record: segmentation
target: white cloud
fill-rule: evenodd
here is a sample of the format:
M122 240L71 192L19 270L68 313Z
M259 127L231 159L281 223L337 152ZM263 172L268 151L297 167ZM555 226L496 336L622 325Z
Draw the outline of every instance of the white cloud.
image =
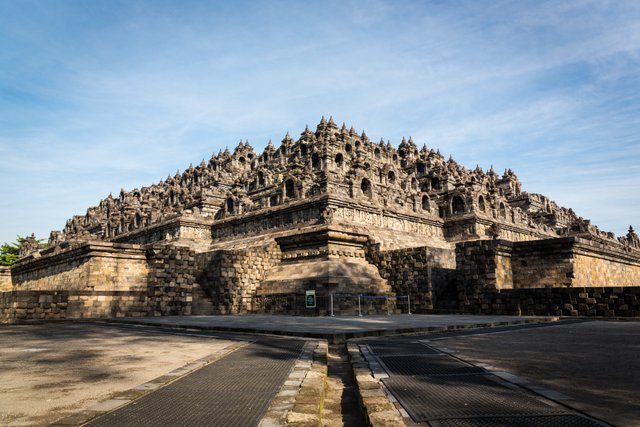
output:
M0 88L22 93L12 101L0 101L0 178L15 181L0 206L3 218L12 218L0 228L0 241L13 238L17 228L27 230L46 221L48 228L61 228L61 219L83 211L111 191L151 184L245 137L259 150L270 137L277 144L286 131L301 132L305 124L314 125L324 113L366 131L372 139L386 138L397 144L404 134L454 156L467 166L512 167L523 179L524 187L550 195L587 216L604 221L634 222L640 211L640 197L627 190L638 183L639 171L629 166L638 161L640 97L640 6L638 2L504 2L412 3L352 1L306 5L274 2L256 3L244 10L227 4L180 6L141 3L112 5L98 4L79 10L63 2L55 6L40 4L28 11L16 5L0 5L10 18L0 30L12 44L0 49L0 63L9 73L0 77ZM32 213L44 209L51 221L20 214L25 209ZM577 196L587 187L587 196Z

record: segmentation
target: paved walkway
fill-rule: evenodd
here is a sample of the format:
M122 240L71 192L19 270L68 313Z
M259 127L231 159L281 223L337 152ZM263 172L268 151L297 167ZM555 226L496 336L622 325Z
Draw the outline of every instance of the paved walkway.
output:
M640 360L638 353L640 338L640 321L566 320L555 323L460 331L446 333L356 340L372 371L398 400L408 425L463 426L601 426L636 427L640 425L640 401L636 398L640 392Z
M371 336L392 335L402 333L435 332L450 330L480 327L486 327L555 321L558 317L523 316L445 315L405 315L349 317L303 317L276 315L240 315L218 316L178 316L127 318L118 318L110 321L180 328L195 328L209 330L277 334L327 339L331 342L343 342L347 339Z
M200 331L174 331L130 325L99 324L82 322L43 322L18 325L0 325L0 426L46 425L101 403L106 399L115 399L114 394L138 387L151 381L160 385L178 378L174 376L162 381L155 381L160 377L177 370L183 375L190 371L201 367L216 357L220 357L252 338L247 335ZM128 392L122 399L131 399Z
M154 427L163 425L180 426L251 426L256 425L289 374L302 349L303 340L269 338L259 339L200 369L121 408L100 417L85 425L92 427L133 425Z
M578 411L583 412L619 427L640 427L640 325L640 321L593 321L561 322L548 327L532 328L519 328L458 337L444 337L430 341L430 345L448 352L452 355L484 368L537 393L546 396Z
M386 417L395 406L395 419L409 425L455 426L520 425L560 425L593 426L600 420L619 426L636 426L640 413L637 396L640 392L638 345L640 341L640 322L558 320L554 318L494 316L418 315L362 317L248 316L204 316L120 319L111 323L66 322L6 327L5 336L20 341L20 334L37 332L44 339L51 327L65 331L61 340L77 340L76 333L92 332L91 339L111 340L129 337L144 343L157 336L160 341L176 337L184 342L184 334L224 345L218 349L219 355L204 364L193 363L133 389L134 395L124 393L120 404L112 399L96 419L96 408L90 409L91 426L112 425L183 425L194 426L257 425L261 417L268 415L270 425L281 425L288 411L308 410L308 415L299 412L298 417L317 418L322 404L292 401L299 392L315 402L322 402L321 394L326 392L324 420L327 425L356 425L360 421L344 407L353 405L358 398L373 405L365 409L371 416L378 408L380 417ZM353 356L351 348L367 357L366 362L351 362L360 388L349 382L349 369L342 345L330 347L327 386L301 393L312 364L299 359L301 347L317 341L255 334L258 332L327 338L339 342L351 337L366 337L348 342L349 354ZM65 425L75 425L87 419L86 414L79 413L59 422ZM154 343L153 351L162 352L164 343ZM399 332L414 332L409 336L391 336ZM313 369L315 373L326 372L327 368ZM167 375L176 375L177 380L166 380ZM86 382L86 391L91 391L92 383ZM308 365L306 372L298 370L304 364ZM363 374L368 387L362 387ZM28 350L36 345L29 341Z
M505 382L501 378L482 368L446 354L423 342L403 339L388 339L381 342L371 342L360 347L370 363L381 364L385 373L377 373L385 386L398 400L404 410L408 413L407 422L425 423L430 425L447 426L469 425L474 426L494 425L505 426L569 425L577 427L597 427L601 425L554 402Z

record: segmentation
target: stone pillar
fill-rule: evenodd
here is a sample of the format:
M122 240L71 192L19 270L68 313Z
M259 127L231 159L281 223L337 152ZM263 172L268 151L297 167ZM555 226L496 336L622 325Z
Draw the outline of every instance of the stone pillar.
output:
M456 246L456 267L458 278L458 301L459 309L464 312L487 313L492 312L495 297L501 288L513 288L513 281L511 273L511 254L513 247L513 243L502 240L480 240L476 241L459 243Z

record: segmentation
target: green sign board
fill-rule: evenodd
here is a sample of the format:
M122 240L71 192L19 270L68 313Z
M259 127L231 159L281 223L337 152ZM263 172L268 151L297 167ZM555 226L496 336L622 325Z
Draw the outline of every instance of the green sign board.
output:
M316 297L315 290L307 290L305 294L305 302L306 308L315 308L316 306Z

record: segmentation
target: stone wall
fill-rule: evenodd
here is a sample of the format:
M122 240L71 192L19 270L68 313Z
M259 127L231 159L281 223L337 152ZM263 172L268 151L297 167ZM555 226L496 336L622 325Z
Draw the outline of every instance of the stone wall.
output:
M76 245L70 245L43 251L20 260L11 268L13 284L16 291L46 290L51 291L87 290L142 290L146 289L148 271L144 251L139 245L117 244L99 241L93 241Z
M467 288L477 286L499 289L522 288L626 286L640 286L640 263L636 255L627 252L618 245L573 237L541 240L523 242L512 242L501 240L487 240L459 243L456 247L456 259L459 279Z
M149 299L149 316L176 315L192 315L193 288L195 281L195 252L188 247L171 245L154 245L146 248L149 270L147 282Z
M472 304L461 304L458 312L481 314L532 315L622 317L640 317L640 287L588 287L586 288L545 288L496 290L487 290L478 292Z
M1 266L0 267L0 292L4 292L12 290L12 283L11 272L9 267Z
M179 217L170 219L158 224L153 225L142 229L138 229L128 233L120 235L113 239L114 242L136 244L155 244L163 241L167 242L178 239L190 242L197 242L198 246L204 246L212 243L211 230L211 224L212 220L196 215L184 215Z
M199 273L197 280L199 286L203 291L213 302L213 314L233 314L245 312L251 309L251 299L269 271L280 263L281 257L281 251L275 241L271 240L240 249L222 249L207 253L200 253L195 256L196 268Z
M146 291L76 291L69 292L66 318L94 318L117 317L135 317L146 316L148 313L149 297Z
M467 242L457 244L455 252L456 262L456 283L451 284L448 294L450 298L454 300L452 304L443 305L444 300L438 304L439 308L456 308L460 311L467 312L474 312L482 300L481 296L485 293L490 293L502 288L513 288L513 283L511 279L509 264L511 264L510 255L512 247L510 242L495 240L485 240L481 241Z
M147 312L148 299L146 291L84 291L80 290L64 291L42 291L13 291L0 293L0 323L10 323L20 320L89 318L97 318L131 316L145 316Z
M0 293L0 323L11 323L17 320L34 319L62 319L66 318L66 310L68 302L68 292L27 291L11 291Z
M582 286L587 285L575 281L574 251L576 242L576 238L562 238L529 242L525 245L519 244L510 245L504 242L499 245L505 248L505 254L508 248L512 249L511 259L512 273L512 288L537 288Z
M332 226L324 226L310 230L299 230L297 234L274 238L280 249L282 262L276 267L270 270L257 291L261 295L284 294L303 294L308 290L315 290L318 295L343 294L384 295L392 292L386 281L380 276L377 268L364 258L369 236L362 234L354 233L349 229Z
M614 246L605 241L579 239L574 248L574 275L573 286L640 286L640 250L618 245Z
M501 239L515 242L536 240L541 239L547 239L551 237L557 237L557 233L552 229L545 226L540 226L525 224L519 221L509 221L506 219L500 218L494 214L492 217L481 213L471 213L462 215L458 218L447 220L444 224L444 236L451 241L462 241L482 239L491 239L495 237Z
M452 280L455 266L454 252L448 249L427 247L406 248L397 250L380 251L380 244L372 244L369 249L368 258L370 262L378 267L381 276L387 280L393 291L398 295L411 295L412 311L421 312L429 312L433 310L436 299L440 296L444 296L448 283ZM399 299L399 304L403 302Z
M444 237L442 227L442 220L435 218L425 218L417 214L411 215L404 213L394 212L388 209L383 210L355 204L351 201L345 201L331 200L336 205L331 207L334 209L332 216L333 222L352 226L354 225L362 227L367 230L370 227L399 232L410 233L434 240L440 240L444 241Z
M195 252L188 247L172 245L152 245L144 248L136 245L98 242L90 242L74 246L69 244L64 250L45 252L41 255L21 260L12 269L14 284L12 291L0 293L0 318L4 322L29 319L97 318L131 316L186 315L191 314L195 276Z
M636 253L619 245L602 240L594 239L584 239L576 237L568 237L559 239L552 239L530 242L525 244L517 243L513 245L512 263L513 267L513 288L560 287L601 287L640 286L640 262Z
M323 222L322 213L326 205L326 197L316 197L303 200L291 201L286 205L276 206L248 213L242 216L231 217L217 222L211 227L211 235L215 241L241 237L253 236L273 232L277 230L285 230L299 228L305 226L315 225Z
M567 237L567 238L515 243L501 240L490 240L460 243L456 247L457 291L458 311L475 313L518 314L560 314L569 315L630 316L637 315L634 296L640 292L640 265L636 260L635 255L604 241Z

